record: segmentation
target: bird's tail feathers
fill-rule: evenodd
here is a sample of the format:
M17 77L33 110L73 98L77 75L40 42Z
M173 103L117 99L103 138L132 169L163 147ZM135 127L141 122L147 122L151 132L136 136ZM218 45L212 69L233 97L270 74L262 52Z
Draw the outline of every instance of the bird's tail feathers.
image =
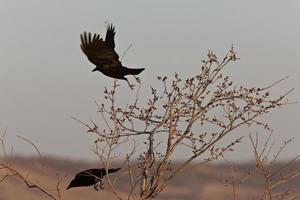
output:
M135 75L137 75L141 73L141 72L145 70L145 68L128 68L128 74Z
M108 169L108 173L112 173L120 170L122 168L110 168L112 169Z

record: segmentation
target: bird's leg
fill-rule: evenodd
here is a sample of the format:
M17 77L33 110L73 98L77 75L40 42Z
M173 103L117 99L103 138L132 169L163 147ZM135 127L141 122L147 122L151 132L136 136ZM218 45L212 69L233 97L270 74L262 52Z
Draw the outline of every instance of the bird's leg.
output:
M99 188L99 182L96 182L94 185L94 189L97 191L101 190Z
M128 84L130 88L130 89L134 89L134 85L131 85L126 77L125 79Z
M94 184L94 188L96 191L100 191L101 188L103 191L104 187L104 182L102 178L100 179L99 180L99 181Z
M102 189L104 189L104 183L103 179L100 179L100 189L104 190Z
M140 78L135 76L136 75L133 75L137 82L140 83L141 83L141 82Z

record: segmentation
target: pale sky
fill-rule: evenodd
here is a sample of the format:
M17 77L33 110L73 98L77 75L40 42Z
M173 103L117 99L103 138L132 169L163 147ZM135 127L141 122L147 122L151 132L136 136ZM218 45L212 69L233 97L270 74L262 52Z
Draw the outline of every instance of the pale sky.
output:
M300 4L298 0L262 0L245 1L241 0L189 1L170 0L158 1L135 1L65 0L0 0L0 23L1 27L0 48L0 128L1 132L8 126L7 145L13 145L16 153L30 154L34 152L33 148L16 137L16 135L24 136L36 144L42 153L77 159L90 159L94 158L89 146L94 139L85 134L85 128L70 118L74 116L86 121L97 118L95 100L102 103L104 86L110 86L113 80L98 73L92 73L93 65L88 61L79 48L79 34L84 31L98 32L104 37L105 29L105 21L113 22L116 27L116 49L120 56L129 45L133 44L123 61L124 66L141 67L147 68L141 75L144 93L148 94L150 85L158 86L156 76L170 76L177 72L185 77L196 73L209 48L222 57L233 43L237 50L240 60L228 68L227 72L236 83L248 86L265 86L289 74L290 78L274 89L275 95L294 87L295 91L290 96L291 101L300 101ZM287 106L268 115L268 120L277 134L275 140L276 144L294 136L294 141L284 153L283 158L291 157L300 154L299 114L300 104ZM251 158L248 140L237 147L240 151L230 156L237 160ZM120 95L126 99L129 89L125 82L121 82Z

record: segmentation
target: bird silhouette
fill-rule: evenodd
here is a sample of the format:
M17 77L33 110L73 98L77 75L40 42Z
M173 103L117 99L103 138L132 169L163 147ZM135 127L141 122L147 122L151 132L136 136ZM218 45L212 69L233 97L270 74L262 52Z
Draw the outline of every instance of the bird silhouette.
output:
M112 24L108 24L105 39L101 38L99 34L96 33L92 35L90 32L88 33L85 32L80 35L81 41L81 48L84 54L87 56L88 60L96 66L92 71L100 71L105 75L113 78L120 79L127 81L128 85L132 89L133 87L125 76L128 75L133 75L138 82L140 82L136 75L140 74L145 68L128 68L122 65L121 61L119 59L119 55L116 53L115 48L114 35L115 37L115 28Z
M99 191L99 187L101 189L103 189L103 177L108 174L106 172L108 171L108 173L113 173L118 171L122 168L112 168L107 170L104 168L99 169L95 168L91 169L90 169L79 172L70 183L68 187L67 186L67 190L73 187L77 187L88 186L94 185L94 189L98 191Z

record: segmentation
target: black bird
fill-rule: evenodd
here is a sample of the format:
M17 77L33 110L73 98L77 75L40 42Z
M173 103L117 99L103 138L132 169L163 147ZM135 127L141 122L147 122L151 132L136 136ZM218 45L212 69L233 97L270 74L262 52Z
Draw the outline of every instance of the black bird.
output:
M87 56L88 60L96 66L92 71L100 71L105 75L113 78L125 80L129 85L131 89L133 85L131 85L125 76L128 75L132 75L134 76L139 74L146 68L128 68L122 65L119 59L119 55L115 52L115 44L114 40L115 32L115 28L112 24L108 24L106 34L105 40L103 42L103 38L100 38L100 35L96 33L92 35L89 31L89 33L84 32L84 33L80 35L81 39L81 48L84 54ZM139 79L135 77L138 82L139 82Z
M104 168L98 169L94 168L92 169L85 170L83 171L78 173L75 177L71 182L67 188L67 190L70 188L74 187L89 186L94 185L95 190L99 190L99 185L100 183L100 188L103 189L103 178L106 174L106 169ZM108 169L108 173L112 173L116 172L122 168L110 168L112 169Z

